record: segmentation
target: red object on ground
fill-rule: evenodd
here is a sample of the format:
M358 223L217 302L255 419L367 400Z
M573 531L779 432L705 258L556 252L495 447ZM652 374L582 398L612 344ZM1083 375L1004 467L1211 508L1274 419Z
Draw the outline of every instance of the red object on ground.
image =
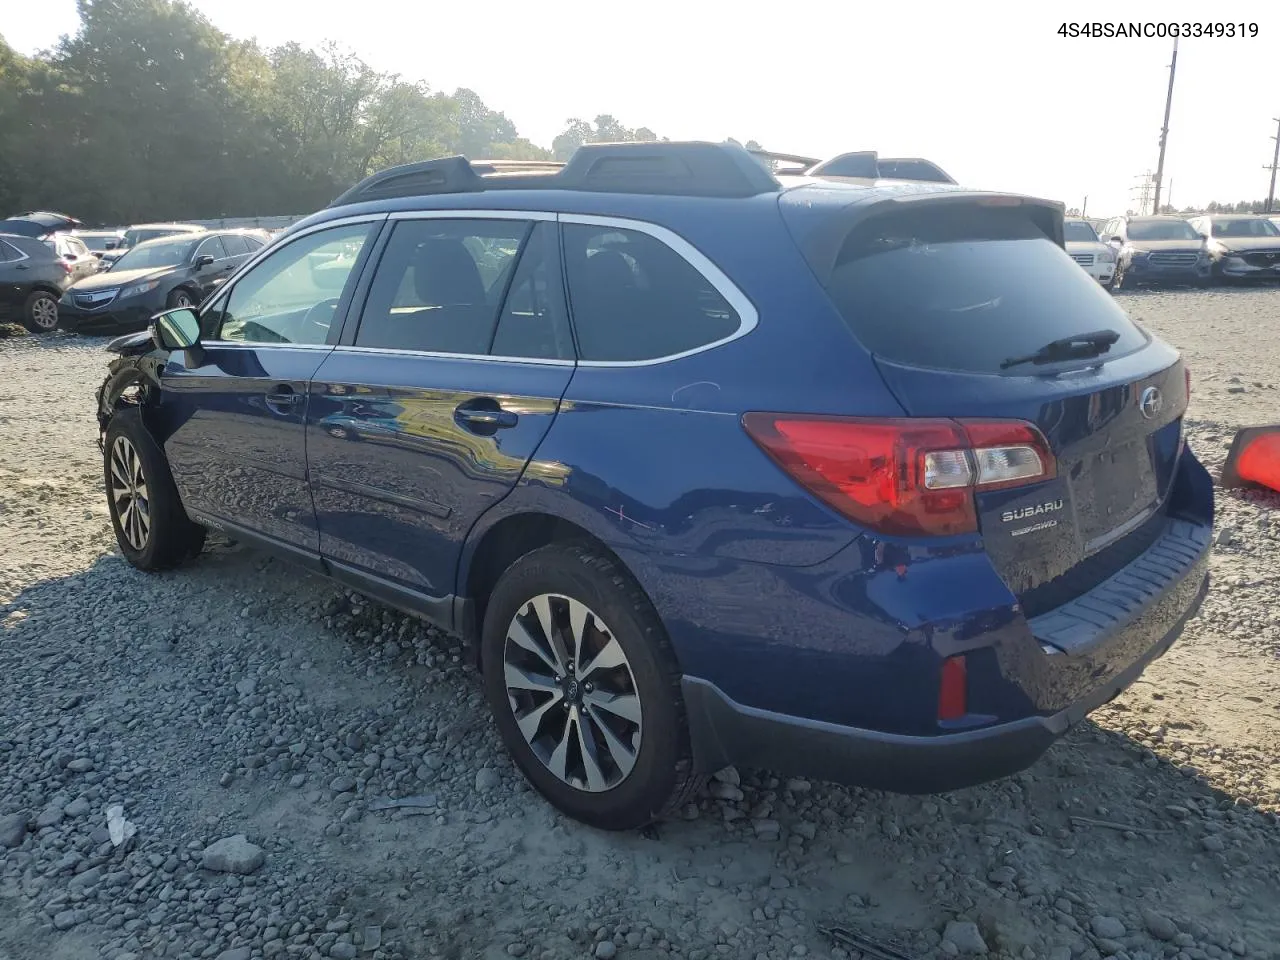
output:
M1222 471L1222 487L1231 488L1254 484L1280 492L1280 426L1267 426L1242 429L1236 434Z

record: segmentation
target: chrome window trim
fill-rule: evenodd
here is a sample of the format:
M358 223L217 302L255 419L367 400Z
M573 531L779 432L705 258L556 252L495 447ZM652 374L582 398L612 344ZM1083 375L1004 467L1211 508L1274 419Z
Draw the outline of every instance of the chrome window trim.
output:
M601 361L577 360L578 366L595 368L646 367L678 360L720 347L750 333L758 325L758 312L743 292L707 257L693 245L670 229L645 221L617 217L576 214L561 214L558 219L561 223L626 229L646 234L667 245L708 281L738 314L739 326L735 332L718 340L681 352L645 360Z
M280 349L278 348L313 350L331 350L335 347L330 344L314 344L244 341L239 341L212 339L206 340L202 338L199 344L203 347L215 348L250 349Z
M215 295L199 309L198 316L202 319L210 311L217 309L231 294L239 280L260 261L304 237L328 229L361 223L375 224L389 219L387 213L377 213L341 217L315 224L285 238L279 237L276 241L266 243L251 255L223 285ZM255 349L277 347L294 348L319 348L332 349L334 344L292 344L261 342L231 341L212 338L208 339L202 338L201 343L207 345L251 347Z
M532 358L508 356L463 354L380 347L363 347L351 345L340 345L334 348L337 352L378 355L407 356L434 359L451 359L540 365L570 367L576 366L577 362L573 360L553 358Z
M18 254L16 259L0 261L4 263L17 263L31 259L29 255L19 247L0 238L0 242L4 243L8 248Z
M399 211L390 213L389 219L395 221L429 219L491 219L537 221L549 222L557 219L557 213L542 211L537 211L494 209L433 209L429 210Z

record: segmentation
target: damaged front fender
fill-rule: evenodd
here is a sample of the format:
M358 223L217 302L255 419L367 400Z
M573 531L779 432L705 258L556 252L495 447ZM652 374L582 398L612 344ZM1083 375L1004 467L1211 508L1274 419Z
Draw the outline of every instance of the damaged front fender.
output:
M98 441L100 448L104 446L105 433L117 407L123 402L145 407L150 406L157 402L161 385L161 373L168 358L168 352L157 348L149 334L144 332L123 336L111 341L106 348L111 353L116 354L116 358L110 361L107 376L97 390L97 417L100 429Z

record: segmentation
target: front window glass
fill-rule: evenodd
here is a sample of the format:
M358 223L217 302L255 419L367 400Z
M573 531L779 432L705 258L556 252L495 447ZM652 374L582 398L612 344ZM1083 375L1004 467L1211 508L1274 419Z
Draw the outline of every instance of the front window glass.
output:
M330 228L295 240L262 260L238 281L229 294L208 317L207 324L216 328L216 339L247 342L325 344L338 305L351 279L359 256L373 228L369 223Z

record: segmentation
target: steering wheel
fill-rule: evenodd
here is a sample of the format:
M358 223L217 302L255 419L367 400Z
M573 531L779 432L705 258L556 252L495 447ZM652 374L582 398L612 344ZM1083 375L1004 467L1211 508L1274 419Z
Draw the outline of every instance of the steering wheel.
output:
M308 309L302 320L303 327L312 324L326 331L330 328L334 314L341 298L330 298L318 302Z

